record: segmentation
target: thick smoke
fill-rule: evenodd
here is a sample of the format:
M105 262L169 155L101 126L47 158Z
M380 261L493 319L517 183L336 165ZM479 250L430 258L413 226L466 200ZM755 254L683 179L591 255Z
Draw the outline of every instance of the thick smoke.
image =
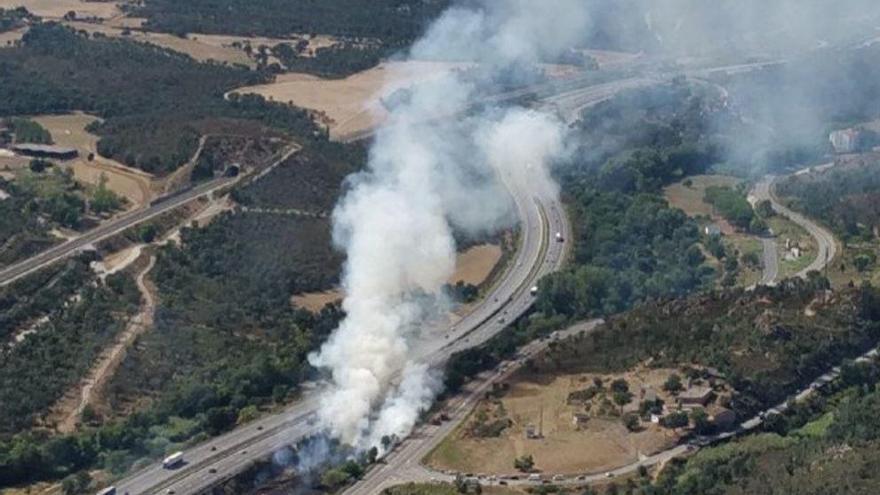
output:
M412 87L405 100L392 109L390 122L377 133L366 171L351 178L349 189L334 212L334 240L348 253L343 279L346 318L310 362L330 372L331 383L321 399L319 419L334 437L357 448L381 447L383 437L408 435L422 410L429 406L439 388L439 378L419 360L414 338L442 320L449 307L442 289L455 269L455 231L474 234L509 225L516 219L505 187L527 187L532 195L554 195L558 192L547 171L550 162L564 152L565 125L553 117L522 109L473 109L479 95L498 73L553 57L573 43L588 26L582 2L575 0L516 0L500 2L486 0L471 8L453 8L441 17L411 51L410 58L463 61L481 68L479 80L471 73L452 71L443 77Z

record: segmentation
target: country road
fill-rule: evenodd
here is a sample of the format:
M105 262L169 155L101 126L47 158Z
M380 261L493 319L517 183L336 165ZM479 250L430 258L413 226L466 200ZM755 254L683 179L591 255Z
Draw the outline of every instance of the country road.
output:
M753 191L755 201L769 200L776 213L787 218L808 232L817 241L817 250L816 257L811 264L799 272L794 276L805 279L810 271L821 271L834 259L837 254L838 245L832 233L812 220L782 205L775 194L774 185L777 178L773 176L767 176L756 185ZM767 255L765 250L765 261Z

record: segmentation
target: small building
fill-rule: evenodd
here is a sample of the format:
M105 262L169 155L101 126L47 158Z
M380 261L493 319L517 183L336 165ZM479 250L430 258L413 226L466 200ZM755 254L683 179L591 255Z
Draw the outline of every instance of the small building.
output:
M579 413L574 413L572 418L573 422L573 426L578 430L588 425L590 418L589 414Z
M528 424L525 429L526 439L539 439L542 437L538 431L537 427L533 424Z
M835 151L836 152L841 154L848 153L852 153L858 150L860 133L857 129L852 128L848 129L835 131L830 134L829 139Z
M18 154L38 158L46 158L62 160L74 159L78 156L78 152L75 148L51 145L31 144L16 144L11 149Z
M704 406L710 402L714 393L711 388L703 386L698 386L689 388L679 395L678 399L680 406L685 407Z
M705 226L703 230L704 234L711 237L715 237L720 236L722 232L720 227L715 224L710 224Z

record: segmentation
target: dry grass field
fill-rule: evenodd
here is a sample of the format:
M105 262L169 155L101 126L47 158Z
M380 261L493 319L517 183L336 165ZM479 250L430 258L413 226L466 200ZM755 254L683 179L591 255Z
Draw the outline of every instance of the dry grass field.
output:
M573 421L573 413L582 411L582 407L567 404L568 393L587 388L592 382L593 375L527 376L523 372L511 381L509 390L495 403L490 400L483 400L467 420L439 445L425 460L432 468L453 470L467 473L514 474L513 460L519 456L530 455L534 457L537 469L546 474L569 474L601 472L634 462L642 455L648 455L675 444L676 434L657 425L646 425L642 431L633 433L628 431L618 417L592 417L587 424L578 428ZM499 410L499 406L514 423L496 438L476 438L467 431L481 410ZM650 387L659 393L663 382L673 370L643 370L625 375L637 405L641 386ZM527 425L533 425L542 431L543 439L528 439L525 434ZM607 384L613 377L604 377ZM627 411L636 406L627 406Z
M332 136L339 139L367 130L385 120L388 115L381 103L382 98L410 85L435 79L464 66L463 64L432 62L386 62L372 69L338 80L326 80L311 75L292 73L278 76L276 82L271 84L240 88L238 93L255 93L275 101L289 103L322 113Z
M0 47L3 47L15 44L15 42L21 40L25 33L28 28L21 28L1 33L0 34Z
M48 130L56 144L76 148L80 153L80 157L65 164L74 172L76 180L89 185L98 185L102 180L106 180L106 186L115 193L127 199L131 207L139 206L148 203L153 197L152 189L153 177L142 171L128 167L115 161L99 157L96 152L98 137L86 131L86 127L98 118L82 113L64 115L39 116L32 118ZM92 162L87 160L89 153L95 153L95 158Z
M74 11L80 17L95 17L103 19L110 19L123 15L117 6L117 2L88 2L81 0L0 0L0 8L11 8L24 7L37 16L55 19L63 17L67 12Z

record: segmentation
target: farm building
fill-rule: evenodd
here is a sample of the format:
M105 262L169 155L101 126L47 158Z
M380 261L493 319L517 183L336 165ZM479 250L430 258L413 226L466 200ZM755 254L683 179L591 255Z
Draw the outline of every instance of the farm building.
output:
M21 155L42 158L49 158L61 160L68 160L78 157L78 151L74 148L51 145L29 144L18 144L10 148L15 152Z

